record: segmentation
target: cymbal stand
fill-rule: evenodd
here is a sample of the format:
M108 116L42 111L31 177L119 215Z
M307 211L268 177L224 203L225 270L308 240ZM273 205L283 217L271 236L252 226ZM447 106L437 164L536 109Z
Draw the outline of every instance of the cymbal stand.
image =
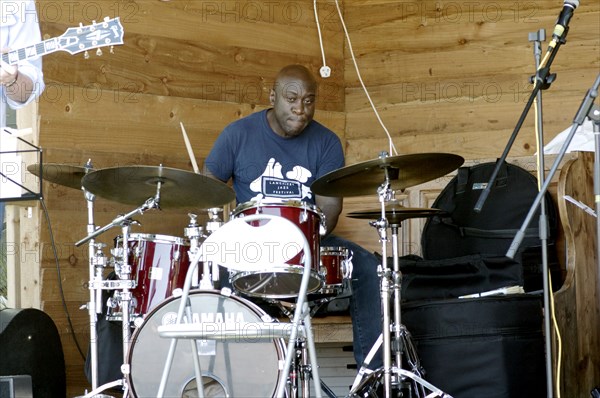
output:
M118 217L102 228L96 229L93 218L93 204L95 196L91 193L84 190L88 206L88 220L87 237L75 243L77 247L89 241L90 301L87 305L90 316L90 344L92 379L92 391L83 397L89 398L109 388L119 385L123 385L126 392L123 396L127 396L127 386L125 378L120 381L108 383L103 386L98 387L97 332L97 314L102 312L101 293L103 289L112 290L120 290L119 299L122 304L122 331L123 353L123 364L121 368L123 375L129 374L129 366L127 357L130 344L130 311L131 291L135 286L135 281L130 279L131 273L131 266L128 262L128 239L130 225L135 222L130 219L135 214L154 208L159 208L161 182L158 182L156 195L134 210L124 215ZM94 238L116 225L120 225L122 229L122 247L118 248L115 264L115 272L120 280L103 280L102 271L106 263L106 258L102 253L103 244L96 244ZM85 168L92 169L89 161Z
M98 387L98 349L97 342L98 338L97 331L97 314L102 313L102 289L98 286L102 279L102 269L106 264L106 257L101 256L101 246L96 247L93 237L89 242L88 252L89 264L89 301L86 306L89 314L90 340L90 364L92 391ZM95 229L94 218L94 207L95 195L82 188L87 203L88 219L87 231L88 235L93 233ZM92 169L92 164L90 159L85 165L86 173ZM97 247L98 253L95 252Z
M392 398L392 376L398 376L394 381L400 389L402 379L410 378L414 384L417 397L434 398L434 397L447 398L452 397L445 393L422 378L423 371L409 332L401 323L401 282L402 278L399 265L399 255L398 232L400 224L389 224L386 217L385 204L393 198L394 194L391 189L390 180L395 171L385 167L385 181L378 189L378 194L381 207L381 216L379 220L371 222L372 226L376 227L382 244L382 263L379 273L381 280L380 289L382 305L383 325L382 334L373 346L360 370L350 391L349 397L365 395L357 395L366 388L369 395L373 393L370 384L373 378L378 379L383 375L384 385L384 398ZM381 347L383 351L383 367L372 372L366 367ZM387 249L388 238L387 231L388 226L392 232L393 272L388 268ZM411 367L411 371L402 369L403 359L401 353L406 350L406 361ZM394 318L392 326L391 320L390 295L393 291L394 298L393 309ZM395 367L392 363L392 351L394 351ZM393 330L394 340L392 343L391 334ZM427 396L426 389L432 392ZM362 380L364 375L367 375L366 380Z

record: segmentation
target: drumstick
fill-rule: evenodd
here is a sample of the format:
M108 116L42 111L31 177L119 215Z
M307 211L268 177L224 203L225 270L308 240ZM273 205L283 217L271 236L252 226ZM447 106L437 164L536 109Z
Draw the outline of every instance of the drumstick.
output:
M187 135L186 131L182 122L180 122L180 124L182 131L183 137L192 165L193 168L195 173L199 175L199 169L194 156L190 142Z

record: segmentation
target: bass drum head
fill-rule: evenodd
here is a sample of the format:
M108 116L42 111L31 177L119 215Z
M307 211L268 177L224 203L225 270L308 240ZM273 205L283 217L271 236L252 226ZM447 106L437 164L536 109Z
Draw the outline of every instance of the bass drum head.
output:
M244 338L243 328L240 328L240 338L229 341L178 339L178 341L164 396L173 398L197 396L193 356L190 341L194 341L197 345L202 373L205 397L258 397L262 398L275 396L284 359L285 347L282 339L256 341ZM133 395L140 398L156 397L169 348L171 339L159 337L157 330L158 326L175 323L181 299L171 297L153 309L133 335L129 355L130 370L129 383ZM237 323L264 322L260 317L266 314L253 303L239 297L222 295L217 291L197 291L190 293L190 298L193 321Z

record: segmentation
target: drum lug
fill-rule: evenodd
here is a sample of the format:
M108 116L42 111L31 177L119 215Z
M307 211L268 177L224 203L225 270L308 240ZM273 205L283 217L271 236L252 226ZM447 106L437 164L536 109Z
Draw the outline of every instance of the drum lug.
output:
M351 250L349 250L349 256L345 259L342 262L342 273L343 277L347 279L351 279L351 277L353 270L353 261L352 263L353 254Z
M302 224L306 222L307 222L308 218L308 212L306 207L304 207L303 211L300 213L299 218L299 223Z

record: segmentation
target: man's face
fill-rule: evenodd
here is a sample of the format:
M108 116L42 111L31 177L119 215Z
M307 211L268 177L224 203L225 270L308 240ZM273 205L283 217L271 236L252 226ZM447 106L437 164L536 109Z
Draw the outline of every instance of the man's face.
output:
M276 133L285 137L292 137L300 135L302 132L313 119L315 109L316 89L315 83L300 77L284 77L278 81L275 87L271 92L270 97L273 108L274 117L271 126Z

